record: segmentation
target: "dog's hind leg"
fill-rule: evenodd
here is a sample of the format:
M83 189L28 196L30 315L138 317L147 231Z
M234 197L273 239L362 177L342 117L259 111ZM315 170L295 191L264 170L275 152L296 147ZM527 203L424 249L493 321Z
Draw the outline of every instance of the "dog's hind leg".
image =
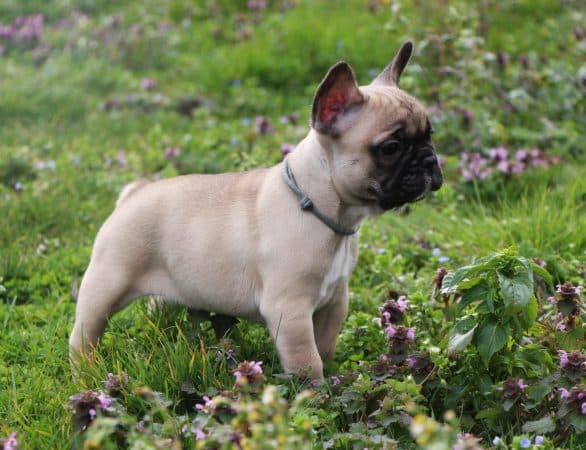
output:
M103 264L96 264L92 261L86 272L82 281L77 301L75 323L69 342L70 346L70 353L72 357L77 354L90 353L102 335L108 320L112 315L130 304L133 299L141 295L130 286L130 278L121 268L108 267Z

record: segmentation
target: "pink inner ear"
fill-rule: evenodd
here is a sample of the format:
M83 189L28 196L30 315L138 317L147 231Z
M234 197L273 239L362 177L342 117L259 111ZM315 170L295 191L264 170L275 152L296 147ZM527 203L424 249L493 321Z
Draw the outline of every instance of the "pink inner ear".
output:
M347 99L343 92L339 91L331 91L327 96L320 111L319 115L319 119L322 124L326 125L330 125L338 114L343 111L345 106L347 102Z

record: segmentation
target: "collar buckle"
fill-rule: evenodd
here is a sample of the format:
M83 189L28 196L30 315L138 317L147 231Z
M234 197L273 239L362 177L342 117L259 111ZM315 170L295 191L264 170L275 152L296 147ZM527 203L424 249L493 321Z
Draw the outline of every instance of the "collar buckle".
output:
M355 234L358 231L359 227L351 228L343 226L331 218L322 213L314 204L312 200L301 190L297 184L288 162L287 158L284 159L282 167L282 177L284 181L297 198L300 206L303 211L309 211L317 218L336 233L347 236Z

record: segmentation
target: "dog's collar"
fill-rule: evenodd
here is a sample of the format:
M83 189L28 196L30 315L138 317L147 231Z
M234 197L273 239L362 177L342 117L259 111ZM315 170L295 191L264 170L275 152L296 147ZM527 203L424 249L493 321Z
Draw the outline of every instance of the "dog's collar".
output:
M312 200L299 188L286 158L284 159L282 166L282 176L284 181L297 198L300 206L302 210L311 212L315 216L322 222L335 232L342 235L353 235L358 231L359 227L351 228L341 225L331 218L322 213L314 204Z

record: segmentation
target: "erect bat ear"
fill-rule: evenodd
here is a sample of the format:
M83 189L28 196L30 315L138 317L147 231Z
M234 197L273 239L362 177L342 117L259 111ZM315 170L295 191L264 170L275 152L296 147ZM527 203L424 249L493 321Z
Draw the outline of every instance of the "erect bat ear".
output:
M412 54L414 46L413 41L405 41L392 60L376 78L372 83L375 84L383 84L395 86L399 86L400 77Z
M356 112L365 101L365 97L360 91L353 71L348 63L341 61L332 66L320 84L317 90L313 101L312 112L312 127L317 131L324 134L328 134L334 137L338 136L349 127Z

